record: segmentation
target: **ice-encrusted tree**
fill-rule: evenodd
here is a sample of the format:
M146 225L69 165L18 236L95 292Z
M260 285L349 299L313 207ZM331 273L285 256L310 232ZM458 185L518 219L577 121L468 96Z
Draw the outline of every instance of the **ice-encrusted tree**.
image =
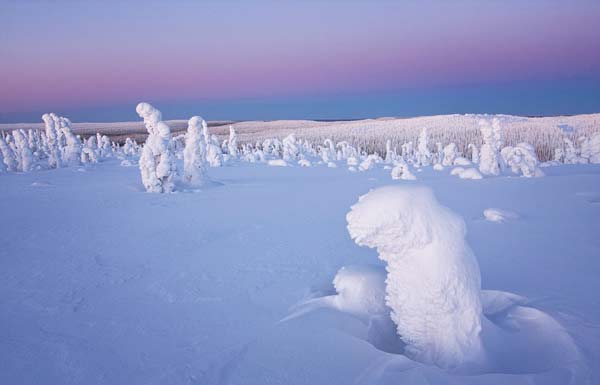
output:
M14 151L8 144L4 136L0 136L0 153L2 154L3 162L7 171L13 172L18 170L18 165L17 158Z
M476 145L472 143L470 143L467 148L471 150L471 162L475 164L478 164L479 162L479 151Z
M491 122L487 119L483 119L479 121L480 130L483 138L483 144L480 150L479 169L482 175L499 175L501 170L501 161L499 153L503 143L502 130L499 119L493 118Z
M24 131L20 130L14 130L13 135L15 142L16 149L15 153L17 161L17 166L18 170L24 172L28 172L32 170L34 165L34 159L33 154L29 146L28 138Z
M419 166L427 166L430 164L431 154L428 148L428 138L427 129L423 128L420 133L418 140L417 150L416 157L416 164Z
M216 140L216 137L211 137L206 121L202 119L202 132L205 144L206 156L206 160L208 164L212 167L218 167L222 166L223 162L221 149Z
M230 159L234 160L238 158L238 147L237 134L233 126L229 126L229 138L227 142L227 148Z
M454 160L456 159L458 155L458 151L457 146L455 143L451 143L447 145L446 145L443 150L443 154L442 165L445 166L451 166L454 164Z
M79 165L81 162L81 155L82 147L80 139L73 133L71 127L71 123L69 119L62 117L58 117L59 128L63 135L65 142L65 146L61 150L62 159L62 163L66 165L75 166Z
M538 161L533 146L527 143L520 143L515 146L510 146L506 147L501 150L501 155L505 164L509 166L514 173L521 174L525 177L539 177L544 175L538 166Z
M484 354L480 339L482 310L480 295L480 273L476 259L465 240L466 228L464 221L450 210L438 203L430 189L416 186L390 186L373 190L360 198L347 215L348 231L358 245L376 248L380 258L387 263L386 302L391 310L391 317L396 325L399 336L406 344L405 353L416 360L437 365L443 368L453 368L472 360L476 361Z
M62 162L59 127L59 118L53 112L42 116L45 126L45 144L48 161L48 166L51 168L58 168L62 167Z
M169 126L163 122L161 112L148 103L141 103L137 104L136 111L139 116L143 118L145 126L148 132L148 136L142 149L139 164L143 184L147 192L160 193L168 193L174 190L177 171L175 160L171 145L171 134Z
M396 151L392 149L392 144L390 139L386 139L386 148L385 163L390 164L394 163L397 157Z
M183 177L185 182L195 186L200 186L206 183L207 179L205 163L206 154L205 151L205 140L201 130L203 119L198 116L194 116L189 119L187 132L185 136L185 145L183 153L184 163Z
M287 162L295 162L299 155L300 151L296 138L294 134L290 134L284 138L282 142L283 146L283 151L282 158Z

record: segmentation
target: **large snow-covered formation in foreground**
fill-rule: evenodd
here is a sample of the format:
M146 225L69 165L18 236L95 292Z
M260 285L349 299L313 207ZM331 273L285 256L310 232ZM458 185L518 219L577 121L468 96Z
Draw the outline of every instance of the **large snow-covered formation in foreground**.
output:
M388 276L386 281L387 303L392 311L391 317L397 326L397 332L407 345L406 353L418 361L435 364L444 368L450 368L481 359L482 349L479 335L481 330L480 272L476 259L465 240L466 228L462 219L447 208L439 204L430 189L424 187L402 186L391 186L376 189L362 196L347 215L349 233L358 245L376 248L380 258L387 263Z
M139 162L142 180L146 191L158 193L172 192L174 189L174 184L177 173L176 165L171 143L171 134L169 126L162 119L161 112L149 104L144 102L137 104L136 111L143 120L149 135L143 147Z

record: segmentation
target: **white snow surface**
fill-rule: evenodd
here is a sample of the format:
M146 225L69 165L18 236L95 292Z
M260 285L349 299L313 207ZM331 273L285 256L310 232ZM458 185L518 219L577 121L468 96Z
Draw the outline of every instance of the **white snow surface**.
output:
M573 164L545 167L545 178L492 177L471 183L425 166L416 181L393 180L382 166L351 174L346 167L273 167L258 163L210 168L211 179L221 182L198 190L168 194L146 194L136 167L121 167L119 158L110 158L76 167L0 175L0 384L384 384L550 384L600 384L600 238L600 164ZM451 371L415 360L399 337L382 294L387 273L375 250L357 246L347 234L345 215L360 196L381 187L419 184L433 191L438 201L464 223L466 238L481 270L482 341L486 362ZM519 219L499 225L482 219L482 212L493 206L519 214Z

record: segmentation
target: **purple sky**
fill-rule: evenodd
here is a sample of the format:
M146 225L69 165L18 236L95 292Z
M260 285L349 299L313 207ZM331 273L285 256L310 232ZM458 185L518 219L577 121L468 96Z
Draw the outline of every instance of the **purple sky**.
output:
M323 111L329 103L337 118L352 117L377 114L398 115L451 112L435 106L451 103L456 112L471 112L557 113L600 112L600 1L397 1L393 2L341 1L243 1L116 2L0 0L0 121L38 120L40 111L70 112L82 120L117 120L136 116L130 106L141 100L184 108L166 107L180 115L200 113L209 118L278 118L277 101L285 101L290 117L331 117L309 106L321 104ZM251 117L241 105L245 100L256 104Z

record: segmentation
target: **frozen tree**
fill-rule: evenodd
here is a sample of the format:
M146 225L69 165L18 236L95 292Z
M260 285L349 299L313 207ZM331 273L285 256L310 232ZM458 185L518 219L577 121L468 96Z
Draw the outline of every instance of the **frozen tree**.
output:
M452 166L454 163L454 161L458 155L458 152L457 147L455 143L451 143L446 146L445 146L443 150L443 154L442 165L445 166Z
M48 161L48 166L51 168L58 168L62 166L62 161L60 141L59 130L59 118L53 113L42 115L45 126L46 149Z
M488 120L481 120L479 123L481 132L483 139L483 144L480 151L479 171L484 175L499 175L501 170L501 160L499 156L499 151L503 144L502 131L499 120L495 117L491 122Z
M283 146L283 153L282 158L287 162L297 161L296 160L300 152L297 143L296 138L294 134L290 134L282 140Z
M411 161L413 158L414 152L413 147L413 143L411 140L410 142L404 143L401 147L401 154L402 158L406 161Z
M28 138L24 131L20 130L13 130L13 136L15 140L16 151L15 152L17 163L18 170L24 172L28 172L32 170L34 162L33 154L29 146Z
M397 156L395 152L396 151L392 149L391 140L387 138L386 143L386 148L385 163L390 164L391 164L395 161Z
M590 153L589 162L592 163L596 164L600 164L600 133L595 133L590 139Z
M333 141L331 139L327 139L324 141L324 145L321 149L321 157L324 163L328 163L333 161L336 160L337 155Z
M138 115L144 119L144 123L148 132L148 136L142 150L139 162L142 180L146 191L157 193L168 193L174 190L174 182L177 172L174 156L171 145L171 134L169 126L163 121L160 111L156 109L148 103L139 103L136 108Z
M206 183L207 177L206 175L205 160L206 155L205 150L205 144L203 135L201 131L202 123L203 119L197 115L189 119L187 132L185 136L185 147L183 152L184 156L184 181L195 186L200 186Z
M237 135L235 130L233 126L229 126L230 133L229 134L229 138L227 142L227 146L228 152L230 159L237 159L238 157L238 148Z
M419 136L418 141L417 151L416 158L416 164L419 166L426 166L430 164L431 153L428 148L428 137L426 128L423 128Z
M600 163L600 133L596 133L590 138L586 138L581 141L581 158L585 159L590 163Z
M206 152L206 160L208 164L212 167L219 167L223 165L222 153L221 149L218 144L218 142L214 136L212 138L209 132L208 126L205 120L202 120L201 125L202 123L203 137L205 142Z
M130 157L136 155L137 153L137 143L133 140L131 138L127 137L122 149L123 155Z
M7 171L13 172L18 170L18 164L17 157L14 151L7 143L5 137L0 136L0 152L2 156L2 160L4 164Z
M466 228L464 221L449 209L439 204L430 189L424 187L406 186L390 186L373 190L360 198L347 215L348 231L358 245L376 248L380 259L387 263L386 302L391 310L391 317L396 325L399 336L406 344L405 353L413 359L445 368L453 368L467 362L480 360L484 354L480 339L482 311L480 296L480 273L476 259L465 240Z
M479 162L479 151L476 145L470 143L467 148L471 150L471 162L475 164L478 164Z
M104 158L109 157L111 157L113 153L112 144L109 137L105 135L102 135L98 143L99 148L100 152L100 156Z
M69 119L60 116L58 120L59 124L59 128L63 135L65 142L65 146L61 149L63 164L73 166L78 166L81 162L81 143L79 138L72 132L71 127L71 123Z
M527 143L520 143L513 147L509 146L502 149L501 153L504 163L508 165L515 174L521 174L525 177L539 177L544 175L538 166L538 161L533 146Z

